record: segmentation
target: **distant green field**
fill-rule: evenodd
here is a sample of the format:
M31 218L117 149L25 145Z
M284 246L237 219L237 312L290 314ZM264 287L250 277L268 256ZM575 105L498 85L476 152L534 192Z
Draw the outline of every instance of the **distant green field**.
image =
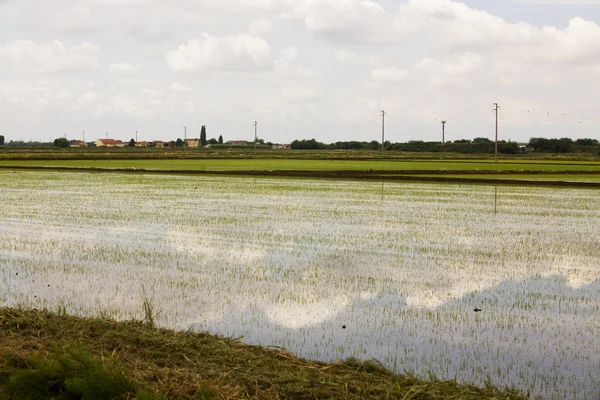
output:
M308 171L442 171L513 171L517 173L523 171L575 171L579 172L600 171L600 162L530 161L505 161L496 163L491 160L364 160L309 160L287 159L225 159L171 160L164 160L0 160L0 166L25 166L116 169L129 168L156 170L241 171L297 170Z

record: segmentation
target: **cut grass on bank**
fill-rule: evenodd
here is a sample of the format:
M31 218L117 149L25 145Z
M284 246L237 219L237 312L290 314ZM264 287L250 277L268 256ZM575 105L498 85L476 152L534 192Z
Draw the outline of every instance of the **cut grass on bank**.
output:
M0 309L0 399L9 398L16 385L23 384L23 376L38 377L36 381L29 379L28 391L34 385L39 388L49 384L42 371L51 374L55 386L49 386L49 392L64 387L76 397L52 397L57 398L84 398L81 393L86 392L92 398L101 398L96 391L118 389L116 398L217 399L255 398L260 399L451 399L525 399L524 395L515 390L502 391L489 386L481 389L472 386L434 380L427 382L409 376L392 374L375 361L361 362L355 360L333 363L315 362L297 358L282 350L245 345L238 341L202 333L181 333L156 328L140 322L117 322L99 319L85 319L39 311ZM88 366L76 369L81 372L73 373L73 366Z
M162 170L217 171L333 171L472 171L502 171L521 172L527 171L538 172L587 172L591 171L600 172L600 162L588 162L584 163L570 162L521 162L512 160L495 163L491 160L329 160L266 159L209 159L187 160L115 160L0 160L0 166L27 167L95 168L108 169L128 169Z

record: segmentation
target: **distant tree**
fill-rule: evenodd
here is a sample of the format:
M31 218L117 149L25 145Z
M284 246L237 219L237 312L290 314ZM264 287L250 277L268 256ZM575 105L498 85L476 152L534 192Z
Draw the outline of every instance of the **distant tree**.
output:
M180 138L178 138L175 143L175 146L178 147L183 147L184 143L182 139Z
M219 135L218 142L219 144L223 144L223 139L222 135Z
M0 146L3 146L5 143L5 137L2 135L0 135Z
M69 147L70 143L68 139L63 137L64 138L59 138L55 139L53 143L55 147L58 147L65 148Z
M498 149L500 153L505 154L515 154L519 153L520 149L518 143L509 141L508 142L504 141L500 141L498 144Z
M202 147L205 147L207 143L206 134L206 129L205 125L202 125L201 129L200 138L200 143Z
M132 138L129 142L129 147L135 147L136 143L134 139Z
M575 144L582 146L595 146L599 144L598 140L594 139L586 138L582 138L584 139L577 139L575 142ZM0 135L0 146L1 144L1 139L2 137Z
M208 140L208 144L215 145L215 144L219 144L218 140L214 138L212 138Z
M540 138L531 138L529 143L529 147L533 149L533 151L539 152L554 153L568 153L572 152L573 148L573 140L569 138L554 139Z
M317 142L314 138L312 139L294 140L291 144L291 148L295 150L297 149L302 150L315 150L321 148L326 148L326 145L320 142Z

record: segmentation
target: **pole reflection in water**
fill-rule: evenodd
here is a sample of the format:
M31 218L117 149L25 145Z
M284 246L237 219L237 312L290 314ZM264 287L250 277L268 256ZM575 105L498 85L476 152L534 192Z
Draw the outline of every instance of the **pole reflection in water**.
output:
M494 214L497 215L497 202L498 192L498 188L496 184L495 188L495 192L494 205Z

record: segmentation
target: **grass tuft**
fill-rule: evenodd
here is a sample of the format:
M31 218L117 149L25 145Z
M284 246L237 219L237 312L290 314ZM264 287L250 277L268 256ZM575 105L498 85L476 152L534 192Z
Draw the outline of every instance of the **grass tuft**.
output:
M147 296L146 291L144 285L142 285L142 301L144 316L143 322L147 324L149 327L154 328L156 327L155 319L158 314L156 313L153 301Z
M68 346L61 348L51 345L49 353L23 357L13 353L2 357L5 361L6 370L0 381L0 399L30 400L39 399L80 399L89 400L142 398L149 400L157 400L163 397L142 389L126 375L114 358L105 358L101 361L82 348Z

